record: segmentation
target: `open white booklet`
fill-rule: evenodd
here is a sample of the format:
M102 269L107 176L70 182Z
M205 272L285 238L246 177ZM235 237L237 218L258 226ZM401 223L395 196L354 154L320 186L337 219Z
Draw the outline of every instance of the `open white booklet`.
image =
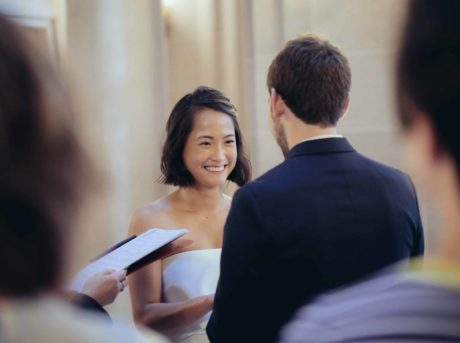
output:
M86 281L93 275L106 269L112 269L117 270L126 269L138 261L162 247L189 232L187 229L173 230L168 230L156 228L152 228L140 235L130 240L113 250L95 260L78 273L71 283L70 288L75 291L81 292Z

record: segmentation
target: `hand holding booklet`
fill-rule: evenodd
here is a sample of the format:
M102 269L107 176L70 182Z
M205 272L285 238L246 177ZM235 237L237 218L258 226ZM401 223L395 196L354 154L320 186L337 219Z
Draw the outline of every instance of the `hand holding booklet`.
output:
M70 288L75 291L81 292L86 281L93 275L107 269L119 270L123 269L127 269L129 273L142 266L166 254L166 250L161 250L168 247L168 244L189 232L185 229L175 230L168 230L156 228L152 228L138 236L134 236L118 244L91 263L78 273L72 282Z

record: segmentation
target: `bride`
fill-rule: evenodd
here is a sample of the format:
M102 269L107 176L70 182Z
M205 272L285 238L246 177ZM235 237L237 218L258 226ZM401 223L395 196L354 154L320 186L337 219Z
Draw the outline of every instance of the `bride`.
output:
M241 186L250 179L250 165L243 148L241 134L237 121L235 108L221 92L207 87L198 87L195 91L184 96L173 109L166 125L167 136L163 148L161 167L164 183L177 186L177 191L146 205L134 213L129 230L130 235L139 234L152 227L176 229L187 228L190 232L184 237L194 241L186 250L147 266L130 276L129 284L133 314L135 321L161 332L175 342L199 343L208 341L205 329L213 304L214 293L217 285L224 224L230 208L231 198L223 193L223 189L228 179Z

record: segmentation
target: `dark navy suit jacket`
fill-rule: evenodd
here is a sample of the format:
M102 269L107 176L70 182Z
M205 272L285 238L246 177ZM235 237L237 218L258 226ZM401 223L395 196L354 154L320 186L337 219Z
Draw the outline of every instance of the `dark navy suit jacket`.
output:
M221 261L221 273L215 298L214 309L207 327L207 332L211 342L274 342L282 325L286 323L298 308L320 293L349 283L399 260L422 254L424 249L423 231L415 191L408 177L398 170L373 161L356 152L345 138L328 138L300 143L290 151L285 161L254 181L242 187L235 193L224 231L224 240Z

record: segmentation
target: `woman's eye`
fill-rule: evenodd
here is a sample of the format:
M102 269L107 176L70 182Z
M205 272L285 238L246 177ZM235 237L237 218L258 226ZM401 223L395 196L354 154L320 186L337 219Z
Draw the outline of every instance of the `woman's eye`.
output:
M209 146L212 144L209 142L202 142L198 145L203 146Z
M232 140L228 140L224 143L228 144L232 144L235 143L235 140L231 139Z

